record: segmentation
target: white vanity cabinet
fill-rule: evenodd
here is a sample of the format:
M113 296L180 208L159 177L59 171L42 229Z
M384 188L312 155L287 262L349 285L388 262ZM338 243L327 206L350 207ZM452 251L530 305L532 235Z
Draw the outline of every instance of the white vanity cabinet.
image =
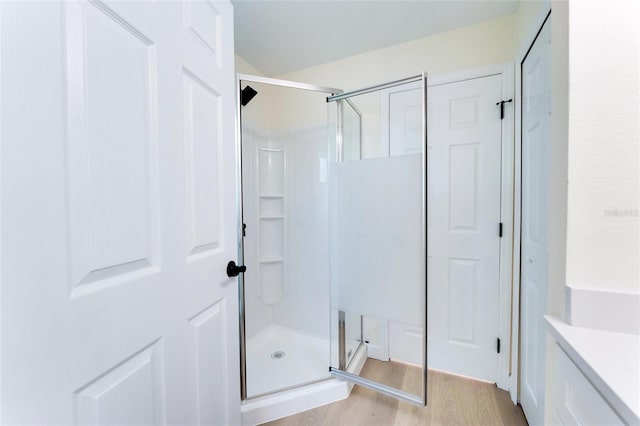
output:
M640 365L639 348L640 338L636 335L610 332L606 331L572 326L552 317L546 317L548 332L553 340L549 380L547 390L548 394L545 424L560 425L640 425Z
M552 397L551 401L552 419L553 424L570 425L623 425L624 423L575 364L562 349L559 344L555 342L553 350L553 365L554 373L551 385Z

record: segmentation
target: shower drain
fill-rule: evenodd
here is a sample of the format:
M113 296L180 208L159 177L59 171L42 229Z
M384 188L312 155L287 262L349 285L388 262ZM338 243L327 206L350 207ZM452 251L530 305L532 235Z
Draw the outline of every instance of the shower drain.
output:
M286 355L284 351L276 351L272 353L271 356L272 359L281 359L285 357Z

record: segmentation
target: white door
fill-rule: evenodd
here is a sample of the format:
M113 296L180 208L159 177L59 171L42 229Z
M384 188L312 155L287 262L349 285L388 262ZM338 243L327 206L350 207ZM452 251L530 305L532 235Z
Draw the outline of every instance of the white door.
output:
M428 294L428 358L429 367L490 381L496 382L498 357L497 348L499 309L499 241L501 166L501 118L496 103L502 99L502 76L496 75L437 86L430 89L428 99L431 118L428 141L429 157L429 231L428 270L430 274Z
M546 349L543 316L546 311L547 301L548 228L549 158L551 103L550 22L546 22L542 30L522 65L522 213L521 221L520 360L520 401L529 424L538 425L544 423L545 355Z
M428 270L428 367L495 382L497 378L497 348L499 309L499 240L501 169L501 121L496 102L502 100L502 76L496 75L428 87L429 199L428 203L429 239ZM385 93L390 120L387 143L390 155L404 155L421 151L421 107L418 90ZM421 363L421 331L415 325L392 323L390 327L390 358L413 363Z
M226 278L226 262L236 256L234 97L232 6L227 2L2 2L1 7L2 48L1 183L1 280L2 366L1 423L6 424L136 424L238 424L240 420L236 279Z

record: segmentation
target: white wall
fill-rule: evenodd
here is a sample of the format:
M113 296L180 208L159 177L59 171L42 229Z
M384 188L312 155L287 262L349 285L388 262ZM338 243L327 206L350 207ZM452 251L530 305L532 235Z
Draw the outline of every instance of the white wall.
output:
M235 72L237 73L264 76L264 74L244 59L236 54L235 57Z
M552 7L551 35L552 43L552 106L550 160L550 183L548 229L549 256L548 261L548 275L547 312L559 318L564 318L565 314L567 206L568 128L568 116L569 112L568 95L568 71L569 67L568 50L568 3L564 1L554 1Z
M349 57L328 63L274 77L348 90L418 74L425 70L432 76L503 62L512 61L514 57L514 18L518 15L510 15L478 24ZM325 126L327 122L310 122L311 117L326 117L326 104L320 102L305 109L291 107L299 104L296 98L299 94L289 93L277 99L272 99L274 111L287 112L271 116L272 128L288 127L291 122L312 126ZM369 100L362 96L355 99L365 116L363 123L363 135L380 134L369 130L376 128L380 108L379 97L370 96ZM364 156L368 158L378 156L379 145L378 136L375 141L370 137L365 139ZM236 65L239 72L260 73L243 59L236 55ZM526 22L530 15L534 14L542 0L536 0L534 7L524 8L519 18L520 22Z
M498 63L512 61L514 57L514 19L519 15L510 15L482 23L388 47L345 58L340 60L273 77L348 90L418 74L425 70L432 76ZM280 114L272 117L273 128L286 127L292 122L308 125L323 125L326 123L309 123L310 117L326 117L326 103L317 103L315 110L290 108L286 105L299 105L295 93L289 93L274 101L282 104L276 110L287 110L287 114ZM236 64L237 72L263 75L262 73L236 54ZM542 0L531 2L535 7L522 8L519 19L523 24L536 12ZM362 99L362 109L366 110L366 100ZM379 107L377 102L372 108L378 113ZM373 114L371 122L375 121Z
M514 16L510 15L478 24L349 57L309 68L277 76L279 78L337 88L345 91L419 74L425 70L432 76L498 63L512 61L514 56L513 33ZM372 158L380 156L380 93L375 93L351 99L363 113L363 158ZM285 117L293 121L304 122L310 114L317 117L326 114L326 104L317 104L314 111L290 110Z
M535 35L539 29L540 20L540 16L547 13L550 4L550 0L524 0L519 2L518 7L514 15L513 26L514 53L519 53L524 49L528 49L531 41L530 39L531 35Z
M418 74L425 70L434 75L442 74L470 68L513 60L513 15L500 18L474 25L353 56L336 61L282 75L278 78L302 81L350 90L386 81Z
M549 247L548 268L547 313L565 320L567 208L567 172L568 158L569 70L569 5L567 1L553 1L552 6L551 37L552 43L551 47L552 63L551 75L552 81L552 106L551 129L549 195L548 240ZM553 362L554 344L551 338L546 339L544 392L545 423L553 423L548 416L553 405L551 388L555 380Z
M639 221L640 195L640 2L619 0L607 2L607 8L599 1L584 0L569 2L569 65L568 82L569 90L568 147L567 285L579 287L636 292L640 292L640 226Z

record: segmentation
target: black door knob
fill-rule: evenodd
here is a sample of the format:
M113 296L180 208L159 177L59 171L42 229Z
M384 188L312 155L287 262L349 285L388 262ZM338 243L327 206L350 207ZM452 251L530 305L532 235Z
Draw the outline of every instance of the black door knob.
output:
M244 265L236 265L235 260L234 262L233 260L228 262L227 269L227 273L228 277L235 277L239 275L240 273L244 273L246 270L246 266Z

